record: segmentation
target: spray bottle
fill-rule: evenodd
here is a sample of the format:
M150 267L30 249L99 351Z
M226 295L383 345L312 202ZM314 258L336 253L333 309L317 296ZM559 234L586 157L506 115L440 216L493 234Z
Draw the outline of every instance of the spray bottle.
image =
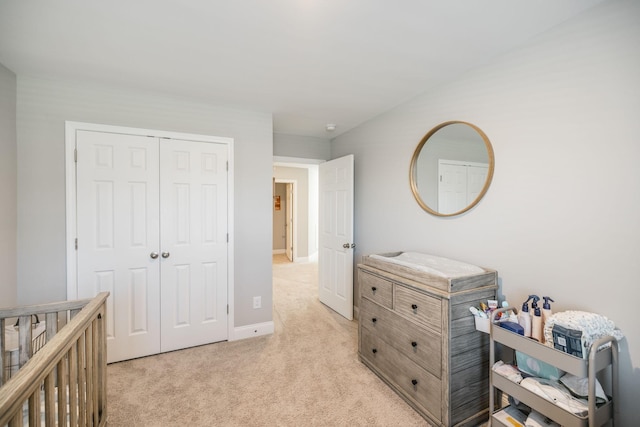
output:
M537 303L540 298L534 294L533 298L532 307L533 311L532 316L532 326L531 337L539 342L542 342L542 322L541 311Z
M528 302L534 297L531 294L528 299L522 304L522 308L518 315L518 323L523 327L524 331L524 337L531 337L531 317L529 313L529 309Z
M545 324L546 324L548 319L552 314L551 306L550 305L549 301L554 302L556 302L554 300L547 296L543 296L544 301L543 305L542 314L542 320L543 340L542 342L546 341L544 331Z

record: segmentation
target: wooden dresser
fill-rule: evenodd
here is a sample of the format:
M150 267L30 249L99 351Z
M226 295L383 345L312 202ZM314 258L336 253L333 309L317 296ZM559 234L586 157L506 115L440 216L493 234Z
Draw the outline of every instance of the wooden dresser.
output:
M359 297L359 356L361 361L379 376L430 423L441 426L474 426L488 418L489 397L487 392L489 384L489 335L475 330L475 322L468 308L495 298L497 286L497 272L486 268L482 273L452 279L448 279L375 258L366 256L358 267Z

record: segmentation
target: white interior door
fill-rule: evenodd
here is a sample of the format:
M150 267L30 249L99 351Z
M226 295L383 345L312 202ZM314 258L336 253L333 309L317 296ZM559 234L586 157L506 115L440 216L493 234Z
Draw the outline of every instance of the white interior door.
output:
M158 189L159 167L158 138L87 131L78 131L76 139L77 159L77 267L78 298L91 298L101 291L110 291L110 296L107 302L107 321L108 363L153 354L160 352L160 259L157 254L160 247L158 222L159 214L159 193Z
M163 352L227 339L227 150L223 144L163 139L160 144L161 173L160 182L161 217L161 235L162 333L161 348Z
M319 165L319 295L320 301L349 320L353 319L353 255L355 244L353 240L353 223L354 155L350 155L323 163Z
M293 223L293 183L287 183L286 186L285 208L285 252L287 257L289 261L293 261L293 230L294 232Z

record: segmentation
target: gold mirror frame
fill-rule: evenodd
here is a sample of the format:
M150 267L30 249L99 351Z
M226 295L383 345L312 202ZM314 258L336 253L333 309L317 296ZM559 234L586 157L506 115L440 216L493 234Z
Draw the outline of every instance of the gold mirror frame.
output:
M429 131L422 139L416 148L411 161L409 175L411 190L415 199L424 210L433 215L443 217L450 217L458 215L468 211L478 204L487 192L493 177L495 162L494 154L492 146L486 134L478 127L470 123L462 121L450 121L439 124ZM452 213L441 213L428 206L421 197L418 188L416 180L418 159L423 148L431 137L437 132L445 127L454 124L460 124L468 126L475 130L483 140L487 153L489 163L487 176L483 188L475 199L467 206L463 209Z

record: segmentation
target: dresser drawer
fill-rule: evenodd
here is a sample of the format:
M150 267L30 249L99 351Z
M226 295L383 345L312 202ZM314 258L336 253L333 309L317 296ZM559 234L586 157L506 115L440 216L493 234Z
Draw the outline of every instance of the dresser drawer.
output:
M387 308L392 308L392 290L393 286L391 282L382 278L360 270L359 273L359 279L361 296L365 297Z
M412 289L398 285L397 284L394 289L394 310L405 317L412 320L427 326L438 332L442 331L442 316L441 299L420 293Z
M389 382L402 394L416 403L429 413L435 420L441 420L441 381L417 365L384 341L371 334L364 328L361 333L360 354L379 374Z
M441 378L442 358L442 350L441 336L425 328L415 325L389 310L379 306L365 299L361 299L360 316L360 327L368 329L369 333L375 335L394 347L408 358L431 373L438 378Z

